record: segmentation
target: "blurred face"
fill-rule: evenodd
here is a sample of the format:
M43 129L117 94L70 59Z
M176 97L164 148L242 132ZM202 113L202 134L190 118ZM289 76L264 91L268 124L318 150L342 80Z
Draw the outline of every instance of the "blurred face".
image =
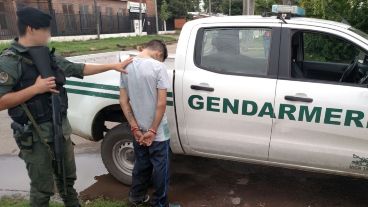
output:
M48 43L51 37L51 33L50 28L46 28L34 29L30 27L27 27L27 31L26 35L32 43L36 46L46 46Z

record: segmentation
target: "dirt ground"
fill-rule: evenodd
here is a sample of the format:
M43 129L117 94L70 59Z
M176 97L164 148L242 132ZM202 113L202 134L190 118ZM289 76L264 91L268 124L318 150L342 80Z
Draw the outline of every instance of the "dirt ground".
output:
M221 161L196 157L180 156L175 156L172 162L172 169L170 191L170 200L179 203L185 207L229 207L233 206L248 207L364 207L368 206L368 198L365 193L368 192L368 181L363 179L357 179L339 176L329 175L277 168L226 161ZM118 200L126 200L129 191L128 187L118 182L111 176L107 174L95 177L97 182L80 193L82 199L87 200L93 199L101 197Z

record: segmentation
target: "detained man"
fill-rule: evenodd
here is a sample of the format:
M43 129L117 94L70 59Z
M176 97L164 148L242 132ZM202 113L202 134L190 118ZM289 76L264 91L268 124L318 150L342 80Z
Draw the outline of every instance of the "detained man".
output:
M120 97L120 103L125 116L130 124L132 133L134 137L135 165L133 171L132 185L129 196L129 200L133 206L149 203L153 207L180 206L168 203L169 167L169 153L170 149L169 142L170 137L167 119L165 114L166 108L166 102L167 90L171 87L166 65L163 63L168 55L167 49L165 44L158 40L153 40L146 44L140 53L126 69L128 74L121 74ZM147 194L148 187L152 180L154 191L152 198Z

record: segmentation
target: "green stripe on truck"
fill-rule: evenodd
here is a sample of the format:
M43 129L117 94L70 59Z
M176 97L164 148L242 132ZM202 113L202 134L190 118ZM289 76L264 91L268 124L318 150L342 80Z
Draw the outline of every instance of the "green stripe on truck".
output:
M105 98L114 99L118 100L119 99L119 95L115 94L110 94L106 93L96 92L89 91L76 89L67 88L67 92L70 93L82 95L92 96L97 97Z
M66 83L67 85L74 86L84 87L100 89L115 91L120 91L120 88L117 86L102 84L93 83L85 82L75 81L67 80ZM167 92L167 97L173 97L173 93L171 92Z
M118 91L120 90L118 86L107 85L103 84L99 84L86 82L74 81L67 80L66 83L67 85L76 86L86 87L90 88L103 89L107 90Z
M66 89L68 93L83 95L90 96L105 98L107 98L117 100L119 99L119 95L115 94L104 93L98 92L89 91L76 89L66 88L68 89ZM173 101L167 101L167 106L174 106Z

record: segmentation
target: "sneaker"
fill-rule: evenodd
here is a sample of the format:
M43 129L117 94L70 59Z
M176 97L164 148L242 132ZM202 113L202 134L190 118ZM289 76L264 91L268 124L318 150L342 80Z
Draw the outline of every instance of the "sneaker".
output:
M175 204L171 203L166 206L167 207L181 207L181 205L179 204ZM156 207L158 206L150 205L150 207Z
M171 203L167 206L170 207L181 207L181 205L179 204L173 204Z
M131 205L131 206L136 207L149 203L150 198L149 195L145 195L144 199L140 201L133 200L130 196L129 199L129 201Z

